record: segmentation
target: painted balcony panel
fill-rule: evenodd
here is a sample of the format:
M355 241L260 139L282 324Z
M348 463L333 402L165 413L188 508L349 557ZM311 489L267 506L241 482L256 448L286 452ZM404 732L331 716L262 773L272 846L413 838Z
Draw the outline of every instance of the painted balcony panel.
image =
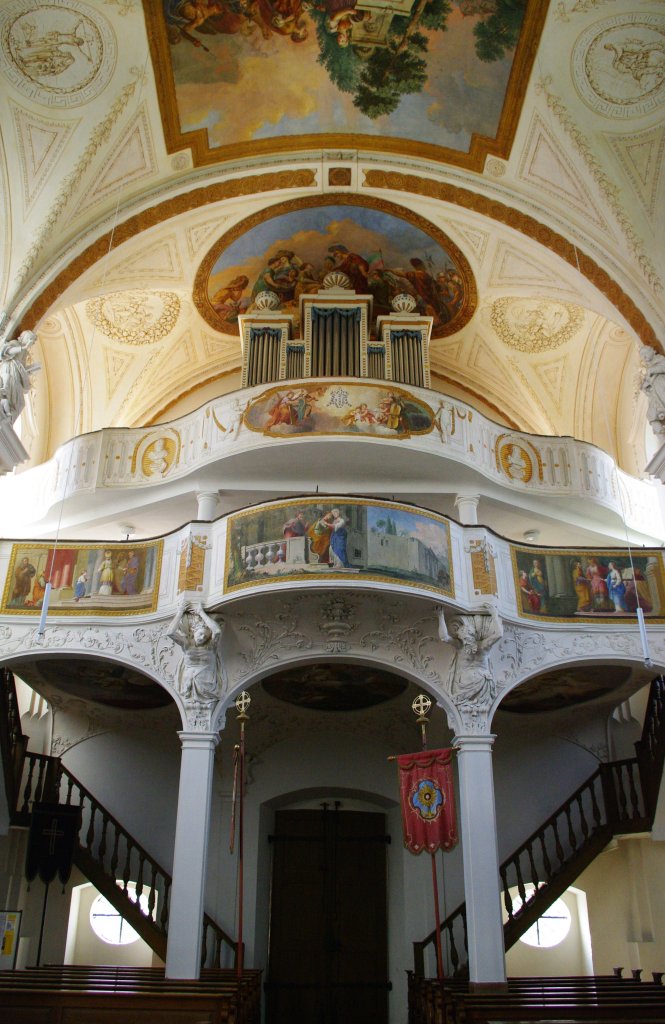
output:
M156 488L155 499L188 494L203 482L227 489L259 484L249 476L254 461L238 457L252 454L264 467L268 451L270 472L286 492L304 490L323 474L318 445L335 438L335 460L327 463L343 479L345 459L358 456L357 446L368 446L365 462L374 467L373 477L363 474L364 491L383 487L383 457L369 457L373 446L399 445L417 464L424 489L438 493L454 490L460 474L501 501L540 509L565 519L604 522L617 532L624 524L646 541L663 533L662 484L653 480L638 480L620 471L610 456L591 445L568 437L556 438L522 434L497 425L462 403L426 389L392 386L384 381L324 380L288 381L277 387L247 389L212 401L198 410L167 425L133 429L114 428L79 437L62 446L52 460L13 479L10 507L25 510L8 529L23 532L27 523L37 523L62 510L63 524L75 524L83 495L88 511L104 504L116 511L131 510L133 500L125 492L135 489ZM0 481L0 500L9 499L6 481Z

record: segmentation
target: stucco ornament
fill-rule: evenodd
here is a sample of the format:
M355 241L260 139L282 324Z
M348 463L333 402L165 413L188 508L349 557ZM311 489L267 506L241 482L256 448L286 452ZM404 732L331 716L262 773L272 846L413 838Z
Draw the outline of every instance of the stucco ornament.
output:
M641 388L648 400L647 417L655 434L660 435L665 435L665 356L656 353L654 349L646 345L641 348L640 353L644 375L642 381Z
M29 350L37 339L32 331L24 331L15 339L5 340L0 346L0 409L14 424L25 407L25 396L31 388L31 375L41 368L39 363L28 365L27 361Z
M179 605L175 617L167 628L167 635L182 648L183 657L176 681L176 687L182 698L189 716L190 712L196 713L213 707L220 698L222 683L220 647L221 646L222 626L205 612L200 602L182 601Z
M461 718L462 723L467 732L484 732L489 726L489 712L497 696L497 684L490 662L490 649L503 635L503 624L495 606L487 602L479 614L469 614L455 615L447 624L442 606L438 607L439 637L443 642L452 644L456 650L449 672L446 688Z

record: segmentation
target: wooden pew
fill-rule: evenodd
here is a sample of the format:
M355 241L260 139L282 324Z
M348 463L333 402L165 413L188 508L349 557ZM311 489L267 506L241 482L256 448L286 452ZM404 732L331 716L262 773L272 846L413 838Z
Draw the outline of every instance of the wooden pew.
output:
M240 980L232 970L205 970L200 980L165 979L163 968L132 968L101 966L52 966L0 973L0 1017L12 1024L66 1024L74 1019L77 1024L215 1024L260 1024L260 971L246 971Z
M468 982L457 979L448 979L441 983L433 979L418 978L409 973L409 1024L485 1024L490 1021L564 1020L569 1021L624 1021L633 1024L638 1021L665 1022L665 990L660 983L660 976L653 982L642 982L636 977L625 979L614 976L588 976L545 978L510 978L505 987L489 991L469 990Z

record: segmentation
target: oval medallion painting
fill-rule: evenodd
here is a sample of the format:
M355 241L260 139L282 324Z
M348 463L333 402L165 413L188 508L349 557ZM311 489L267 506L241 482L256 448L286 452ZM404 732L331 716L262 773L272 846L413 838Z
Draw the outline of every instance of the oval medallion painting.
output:
M205 257L195 279L194 301L209 325L226 334L238 334L238 315L256 311L255 301L260 292L271 291L279 297L277 312L294 315L294 333L298 333L299 296L317 294L323 287L324 276L336 269L347 275L355 292L373 296L373 317L391 313L391 301L398 293L409 293L416 299L416 313L433 317L433 337L442 337L457 331L470 319L476 304L476 285L467 259L448 237L424 219L393 204L382 203L380 208L359 203L354 196L293 201L272 208L268 219L264 213L246 219L218 240Z

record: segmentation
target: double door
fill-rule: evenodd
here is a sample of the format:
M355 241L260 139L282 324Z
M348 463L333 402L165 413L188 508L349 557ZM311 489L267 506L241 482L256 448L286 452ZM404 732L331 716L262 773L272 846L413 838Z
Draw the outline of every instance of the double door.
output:
M267 1024L386 1024L388 998L386 896L386 842L384 814L341 810L332 803L317 811L283 811L276 814L273 848L269 967L266 988Z

